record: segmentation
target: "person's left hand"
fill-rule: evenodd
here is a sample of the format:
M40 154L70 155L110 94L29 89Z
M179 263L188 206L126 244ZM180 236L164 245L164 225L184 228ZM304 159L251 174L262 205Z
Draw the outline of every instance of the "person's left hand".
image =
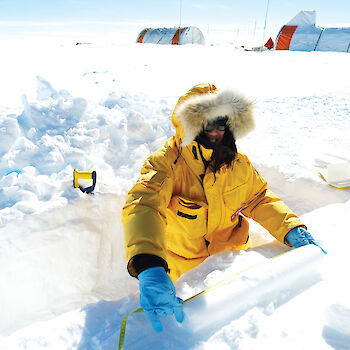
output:
M327 254L325 250L318 244L317 244L315 240L309 232L302 227L296 227L289 231L285 237L285 238L292 246L296 248L310 244L313 244L317 246L326 254Z

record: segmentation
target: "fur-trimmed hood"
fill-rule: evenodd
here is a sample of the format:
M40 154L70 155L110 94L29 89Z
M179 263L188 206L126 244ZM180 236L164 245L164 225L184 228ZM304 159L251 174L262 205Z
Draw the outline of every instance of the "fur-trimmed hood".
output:
M195 86L179 99L178 103L175 108L172 118L172 122L176 129L176 140L183 146L187 146L199 135L203 128L208 122L220 116L225 116L229 119L227 123L236 140L243 137L256 127L253 115L253 109L254 103L235 90L225 90L219 91L213 84L201 84Z

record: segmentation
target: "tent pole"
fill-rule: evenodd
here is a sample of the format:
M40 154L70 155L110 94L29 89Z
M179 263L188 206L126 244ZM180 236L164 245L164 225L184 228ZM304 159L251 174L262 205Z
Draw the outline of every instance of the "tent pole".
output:
M316 50L316 49L321 37L324 30L324 28L321 28L321 31L315 46L314 49L315 52Z
M181 23L182 9L182 0L180 0L180 16L179 27L181 27Z
M264 45L264 41L266 26L268 12L269 4L269 0L267 2L266 12L264 26L263 33L262 44L262 48Z
M254 28L253 37L253 41L252 46L256 45L255 44L255 40L256 30L256 21L255 19Z

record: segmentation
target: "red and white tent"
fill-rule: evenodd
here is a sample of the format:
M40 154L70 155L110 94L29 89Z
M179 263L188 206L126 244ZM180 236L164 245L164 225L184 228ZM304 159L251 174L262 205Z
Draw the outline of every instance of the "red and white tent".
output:
M350 27L325 28L316 26L316 11L301 11L290 21L282 27L276 39L276 50L307 51L327 51L350 52Z
M189 26L191 27L160 28L147 28L141 31L137 39L137 43L167 44L177 45L192 44L197 44L204 45L205 41L204 37L201 31L196 27Z

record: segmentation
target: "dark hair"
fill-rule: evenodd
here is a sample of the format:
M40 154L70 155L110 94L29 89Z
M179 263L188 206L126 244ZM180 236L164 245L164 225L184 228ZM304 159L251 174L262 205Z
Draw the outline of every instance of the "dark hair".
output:
M218 172L225 163L228 167L232 165L237 153L237 149L235 139L231 131L226 127L222 141L218 145L214 146L212 145L204 131L203 131L196 137L195 141L196 141L205 148L209 149L213 149L211 160L208 165L209 169L215 173Z

